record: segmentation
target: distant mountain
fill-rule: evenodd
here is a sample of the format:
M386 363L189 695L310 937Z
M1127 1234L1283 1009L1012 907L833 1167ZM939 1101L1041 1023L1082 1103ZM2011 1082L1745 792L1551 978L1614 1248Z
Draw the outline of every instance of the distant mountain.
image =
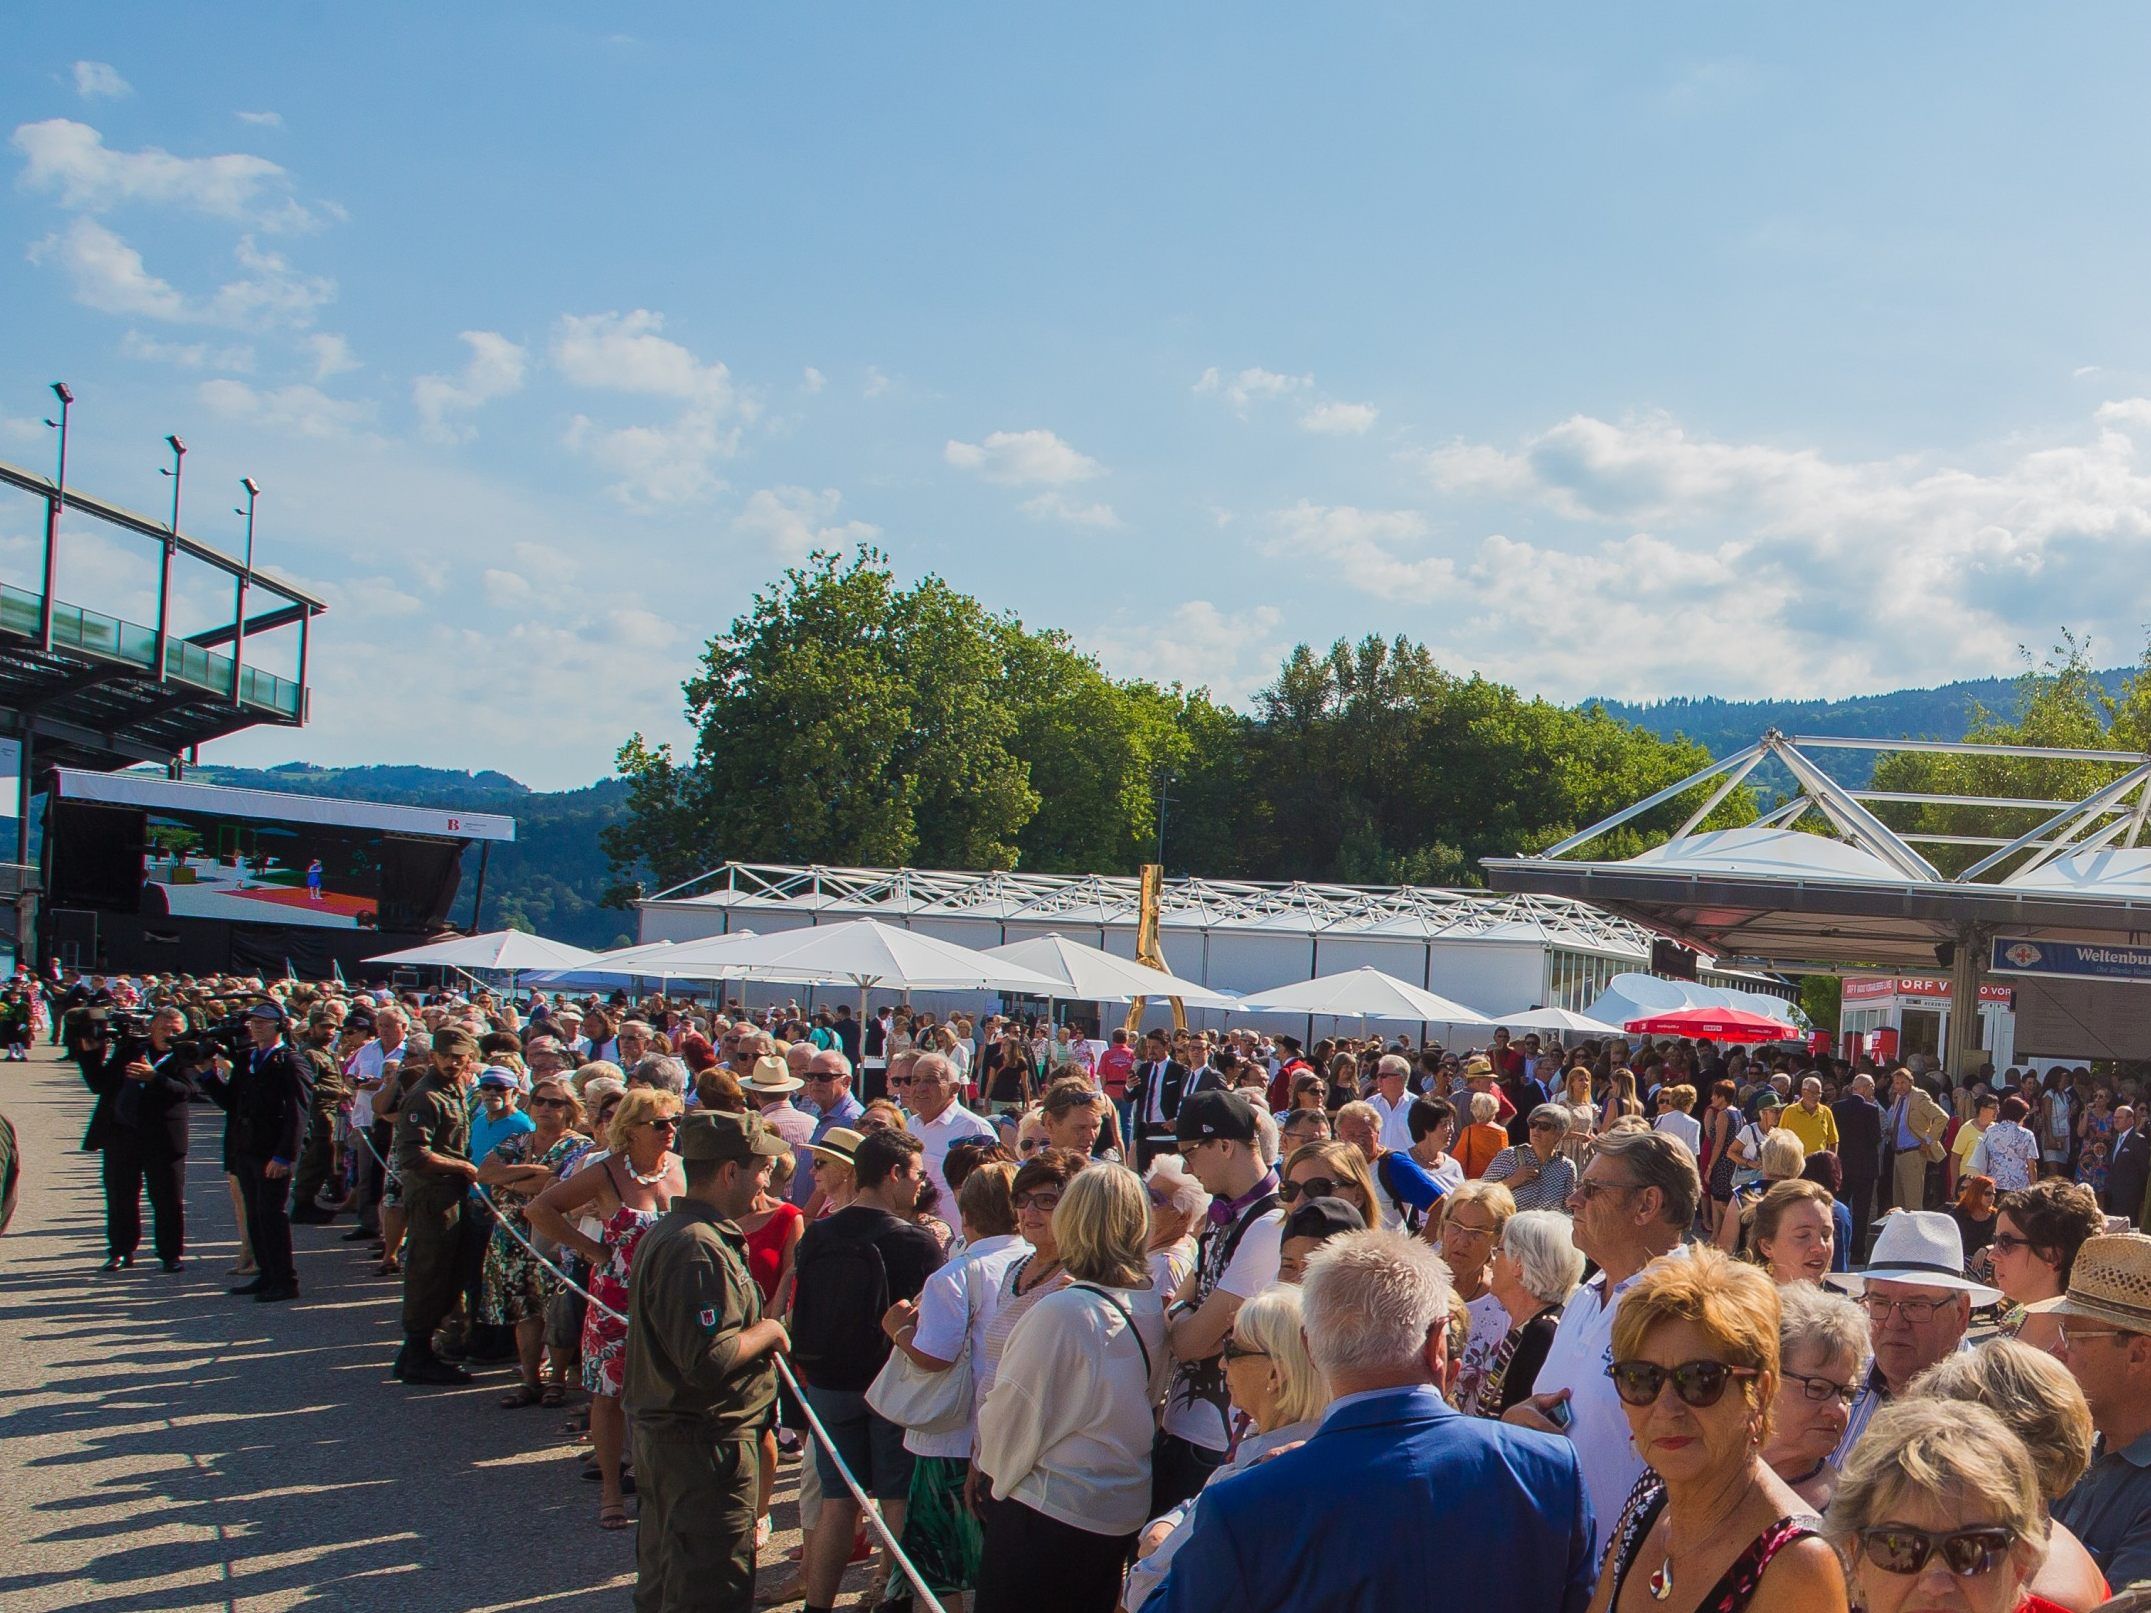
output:
M1778 700L1730 701L1714 697L1681 697L1644 704L1602 699L1583 703L1601 705L1609 714L1666 737L1685 736L1720 757L1750 745L1772 726L1789 735L1809 734L1861 738L1912 738L1952 740L1964 738L1976 709L2012 714L2018 699L2016 679L1988 678L1837 700ZM1859 751L1818 751L1815 758L1840 782L1865 783L1871 773L1873 754ZM2094 674L2108 692L2117 694L2136 669L2123 666Z
M189 774L204 783L408 805L504 813L517 819L517 841L493 846L487 868L483 927L524 926L557 940L597 950L635 939L635 914L599 905L610 876L597 834L621 816L629 787L621 780L605 780L581 790L537 793L507 774L397 765L331 768L291 762L268 770L204 766ZM478 850L466 854L463 883L453 921L468 926L476 887Z

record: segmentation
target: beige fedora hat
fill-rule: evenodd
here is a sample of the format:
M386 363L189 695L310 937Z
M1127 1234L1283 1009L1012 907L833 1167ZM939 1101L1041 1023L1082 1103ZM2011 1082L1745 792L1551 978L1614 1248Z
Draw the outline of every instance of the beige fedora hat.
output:
M741 1083L743 1091L750 1096L772 1097L785 1095L803 1089L804 1082L791 1074L786 1059L772 1054L758 1058L746 1080Z
M2067 1291L2062 1297L2030 1303L2027 1311L2081 1317L2136 1332L2151 1333L2151 1237L2137 1232L2094 1236L2085 1240L2078 1250Z

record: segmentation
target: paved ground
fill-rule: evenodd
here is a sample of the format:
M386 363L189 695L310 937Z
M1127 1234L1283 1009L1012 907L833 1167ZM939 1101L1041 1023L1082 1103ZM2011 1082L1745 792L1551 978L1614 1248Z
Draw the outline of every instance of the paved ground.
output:
M497 1409L508 1376L495 1368L470 1388L407 1391L386 1376L398 1342L395 1282L367 1276L356 1246L337 1241L349 1222L297 1229L301 1301L266 1307L224 1294L236 1248L226 1188L217 1166L221 1115L199 1108L188 1183L189 1269L165 1275L145 1245L135 1270L101 1276L102 1214L95 1156L76 1152L90 1102L73 1070L40 1052L38 1063L0 1066L0 1104L20 1131L28 1170L21 1208L0 1249L0 1575L0 1609L31 1610L397 1610L621 1609L630 1599L634 1536L596 1529L596 1485L578 1481L577 1451L558 1411ZM783 1537L764 1553L764 1579L787 1577ZM792 1464L786 1463L776 1518L789 1524Z

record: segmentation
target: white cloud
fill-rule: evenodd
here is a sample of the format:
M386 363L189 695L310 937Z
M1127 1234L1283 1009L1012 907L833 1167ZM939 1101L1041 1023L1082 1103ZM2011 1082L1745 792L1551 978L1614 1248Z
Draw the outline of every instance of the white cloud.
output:
M494 331L466 331L459 334L471 353L461 373L454 378L433 373L417 377L412 384L413 403L420 417L422 431L430 439L442 442L461 441L471 433L467 425L450 417L466 414L491 400L514 393L524 384L526 349Z
M251 237L242 237L234 251L242 272L204 299L191 298L148 270L140 253L95 219L79 218L30 247L28 257L34 264L54 264L67 276L74 300L97 311L174 323L203 323L250 330L279 325L303 327L336 292L333 280L296 272L281 255L260 249Z
M729 369L720 361L705 361L683 345L663 335L663 316L651 310L563 316L551 344L554 364L567 379L582 386L644 397L678 400L682 409L670 422L611 426L579 413L571 420L564 442L618 477L608 491L626 507L642 510L700 502L727 488L715 465L737 453L744 424L759 417L758 403L735 387Z
M313 358L314 366L313 380L318 383L363 367L351 350L347 338L339 334L315 333L308 337L304 345Z
M607 489L623 506L640 511L700 502L726 490L728 483L716 473L715 463L737 453L739 430L722 424L713 411L699 408L686 411L669 424L609 427L578 413L571 421L563 440L571 450L584 454L619 479Z
M152 146L128 153L107 147L99 130L71 119L50 119L17 126L10 143L26 158L21 183L29 190L54 193L62 206L74 211L100 213L130 204L171 207L237 222L251 229L272 232L314 227L337 210L308 208L293 198L287 170L266 158L240 153L185 158Z
M242 236L234 249L242 274L221 286L208 301L201 316L209 322L248 330L264 325L302 328L311 323L318 310L336 297L336 284L331 278L298 272L280 253L260 248L251 236Z
M1360 435L1371 429L1380 412L1374 405L1333 401L1325 401L1308 410L1300 419L1300 428L1312 433L1326 435Z
M284 120L281 114L272 110L238 110L234 115L239 121L252 126L278 128L283 126Z
M880 528L864 521L837 519L842 500L837 489L813 490L796 486L780 486L753 492L731 524L734 532L764 541L773 552L790 562L802 559L816 549L842 551L880 536Z
M633 394L672 398L713 408L732 408L738 404L727 367L721 362L702 362L686 347L661 335L663 315L639 308L627 313L610 312L584 316L564 316L557 327L553 347L554 363L569 380L584 386Z
M890 392L895 384L894 380L877 367L869 364L865 370L861 393L862 398L870 400L878 398Z
M84 99L119 99L132 95L134 89L110 64L82 59L73 63L73 79L77 94Z
M221 378L202 383L197 392L204 405L222 416L314 438L341 438L364 428L372 419L373 405L360 401L335 399L311 385L298 384L272 389L257 389L239 381Z
M819 394L826 384L826 378L822 371L812 366L806 366L803 371L801 387L810 395Z
M1111 529L1119 527L1121 523L1111 504L1100 502L1083 503L1070 499L1056 491L1047 491L1023 502L1020 507L1024 513L1037 520L1053 520L1072 525Z
M250 345L220 347L205 343L166 342L129 329L121 338L119 350L124 357L149 362L165 363L188 369L209 369L247 373L255 368L255 353Z
M1104 466L1066 443L1050 430L1032 429L1015 432L996 431L974 444L951 439L943 449L946 462L958 468L974 471L989 481L1010 485L1041 484L1058 486L1093 478L1104 473Z
M1279 399L1312 389L1314 382L1313 374L1291 375L1252 366L1229 375L1213 366L1203 372L1191 389L1198 394L1220 396L1235 412L1244 414L1252 403Z
M1115 675L1192 688L1207 687L1215 698L1243 709L1274 674L1287 648L1280 635L1284 613L1268 604L1226 610L1205 599L1181 602L1161 618L1121 616L1077 637Z

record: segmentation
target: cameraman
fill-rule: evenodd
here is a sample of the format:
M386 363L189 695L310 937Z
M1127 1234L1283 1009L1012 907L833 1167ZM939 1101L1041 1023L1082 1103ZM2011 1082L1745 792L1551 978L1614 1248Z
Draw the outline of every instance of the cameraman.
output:
M108 1252L102 1271L132 1266L141 1235L141 1197L146 1184L154 1219L154 1248L166 1272L181 1271L185 1232L183 1190L189 1138L188 1102L195 1094L194 1071L207 1062L206 1052L187 1040L188 1023L181 1010L167 1006L151 1016L146 1035L121 1036L102 1060L86 1057L80 1061L86 1083L98 1097L81 1148L101 1152Z
M298 1296L289 1215L291 1179L303 1140L310 1103L308 1067L283 1039L288 1017L280 1005L271 1000L258 1003L244 1016L249 1048L242 1064L234 1065L219 1052L206 1090L227 1115L226 1161L239 1183L259 1275L229 1292L252 1296L259 1302L285 1301Z

